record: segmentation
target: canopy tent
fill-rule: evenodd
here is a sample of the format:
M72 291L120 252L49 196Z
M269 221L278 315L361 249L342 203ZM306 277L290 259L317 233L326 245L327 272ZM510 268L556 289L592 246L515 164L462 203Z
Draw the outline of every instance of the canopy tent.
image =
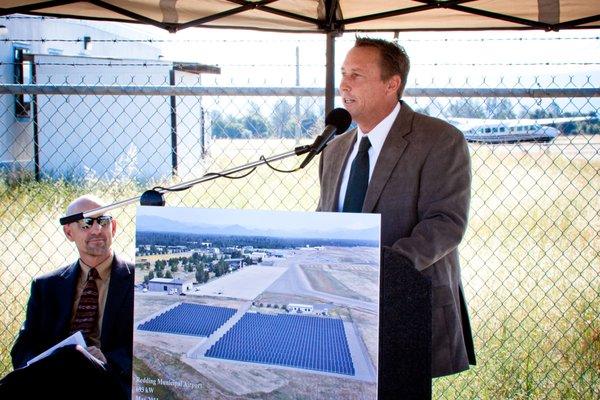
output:
M343 31L415 31L533 29L552 31L580 28L600 28L600 0L594 0L90 0L86 1L68 0L3 0L0 9L0 16L17 13L58 17L144 23L162 28L172 32L191 27L234 28L289 32L327 32L326 91L325 107L327 111L333 109L334 93L334 36Z
M600 1L594 0L370 0L157 0L3 0L0 9L0 15L19 13L88 19L95 19L149 24L173 31L191 27L239 28L294 32L379 31L527 29L556 30L578 28L600 28Z

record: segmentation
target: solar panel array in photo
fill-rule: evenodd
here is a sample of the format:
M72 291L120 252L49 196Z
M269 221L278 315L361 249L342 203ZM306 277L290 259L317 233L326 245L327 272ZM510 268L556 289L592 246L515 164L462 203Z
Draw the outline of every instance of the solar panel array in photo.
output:
M208 350L205 355L210 357L249 362L278 365L354 376L355 372L342 321L338 319L292 315L267 315L255 313L246 313L239 322Z
M226 322L230 318L235 314L236 309L187 303L183 303L175 307L142 324L137 328L140 330L169 333L185 335L206 337L210 335Z

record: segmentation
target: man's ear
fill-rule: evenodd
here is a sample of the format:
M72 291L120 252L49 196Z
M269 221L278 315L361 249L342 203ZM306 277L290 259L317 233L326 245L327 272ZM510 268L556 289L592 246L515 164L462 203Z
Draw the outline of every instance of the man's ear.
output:
M387 84L387 88L386 86L388 92L396 93L398 90L400 86L401 82L401 77L398 75L394 75L388 80Z
M111 221L111 226L112 236L114 237L116 232L117 226L117 221L113 218Z
M70 224L67 224L63 226L63 231L65 235L69 241L73 242L74 240L72 236L72 232Z

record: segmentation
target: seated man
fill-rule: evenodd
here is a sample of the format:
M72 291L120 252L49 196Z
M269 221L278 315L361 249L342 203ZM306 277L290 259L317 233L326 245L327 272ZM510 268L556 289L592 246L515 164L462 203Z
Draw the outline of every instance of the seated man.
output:
M30 394L43 394L44 399L54 393L61 398L129 398L131 393L134 266L114 254L111 247L118 223L108 215L101 215L65 224L63 230L68 240L74 242L80 258L72 264L35 279L32 283L26 318L11 352L12 360L15 370L0 381L0 399L7 393ZM71 346L54 352L49 357L26 366L28 361L77 331L81 331L87 344L87 352L80 347ZM66 216L80 213L104 206L102 201L92 196L81 196L68 205Z

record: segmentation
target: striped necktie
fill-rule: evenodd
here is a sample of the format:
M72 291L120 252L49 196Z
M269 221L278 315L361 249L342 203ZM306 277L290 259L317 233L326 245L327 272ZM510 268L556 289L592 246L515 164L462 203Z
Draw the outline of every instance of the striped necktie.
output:
M343 205L343 212L361 212L369 182L369 158L368 151L371 146L368 136L363 136L359 145L358 152L352 163L346 192Z
M99 305L98 295L99 295L96 279L100 278L96 268L91 268L89 272L86 284L81 294L75 315L71 325L71 334L77 331L81 331L87 342L90 334L94 332L98 323Z

